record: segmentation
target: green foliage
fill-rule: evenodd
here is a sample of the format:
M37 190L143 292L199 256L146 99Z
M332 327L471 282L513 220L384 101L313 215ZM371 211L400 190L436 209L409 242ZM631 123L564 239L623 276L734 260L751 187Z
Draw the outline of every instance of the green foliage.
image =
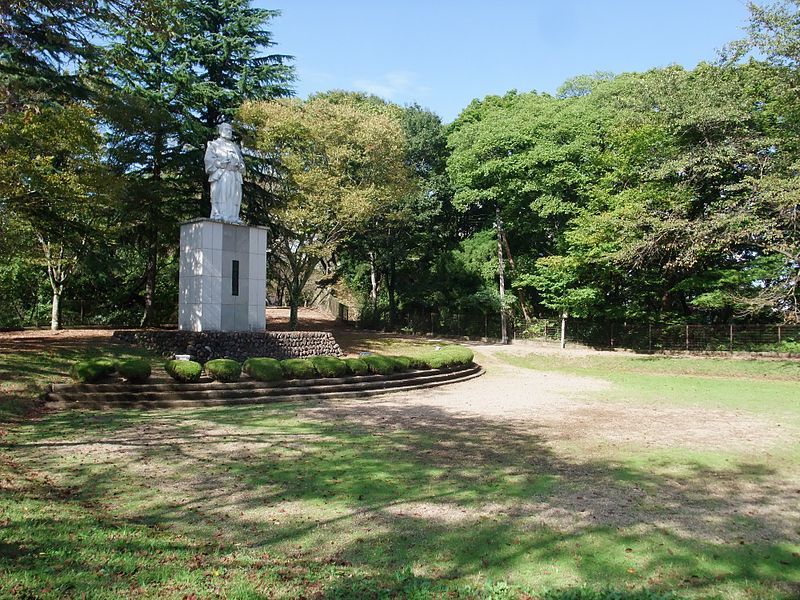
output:
M361 358L368 366L370 373L382 375L391 375L396 369L396 365L395 361L388 357L379 355L369 355Z
M329 356L314 356L309 359L320 376L325 378L342 377L348 373L348 368L346 363L337 357Z
M367 363L362 359L358 358L345 358L343 360L347 367L350 373L354 375L365 375L369 374L369 367Z
M272 273L291 298L293 323L299 298L321 263L326 271L322 284L363 305L360 313L367 324L420 330L446 323L452 333L488 334L493 328L484 316L499 313L494 208L499 207L506 234L507 309L527 308L528 315L550 316L561 311L598 320L724 322L735 320L800 322L800 252L796 233L800 228L800 34L797 1L751 4L746 38L728 46L721 64L656 69L643 73L579 75L566 81L555 95L514 92L473 101L451 125L418 105L402 107L362 93L332 92L301 101L268 101L290 94L294 73L287 55L268 53L275 43L269 27L279 12L251 6L249 0L148 0L135 6L128 0L90 2L26 0L7 6L0 59L0 199L0 255L0 326L37 325L52 307L54 325L60 324L61 303L68 322L87 324L136 323L174 320L177 222L207 213L208 192L200 167L203 148L220 119L238 118L237 131L256 152L249 158L243 216L274 228Z
M480 213L488 226L492 208L498 205L508 234L509 260L508 280L516 293L536 298L538 308L601 319L692 318L728 323L732 317L796 320L800 313L796 297L798 248L791 235L797 226L797 161L798 140L793 129L800 119L791 82L797 76L791 41L799 36L791 17L798 7L783 3L772 11L752 7L751 47L770 50L768 63L729 64L725 67L703 64L691 71L674 67L612 77L606 74L568 81L559 97L514 93L473 102L452 125L449 138L448 170L456 190L455 204L470 214ZM483 287L460 296L489 299L495 276L487 232L471 236L473 250L483 235ZM466 240L459 258L466 266L471 263Z
M52 328L60 328L60 299L87 252L109 230L109 210L115 196L116 180L101 162L101 139L94 123L95 115L83 105L69 103L64 105L30 107L10 112L0 117L0 162L5 166L0 173L0 196L3 200L3 210L0 216L0 233L11 228L10 236L23 239L11 249L16 259L11 262L20 266L19 259L34 259L47 276L55 306L52 317ZM35 248L40 255L34 258L30 249Z
M279 362L285 376L290 379L311 379L317 377L317 371L313 363L307 359L286 359Z
M385 357L394 362L396 372L397 371L405 371L411 369L415 365L416 361L412 358L405 356L401 356L394 355Z
M182 383L194 383L199 381L202 373L203 367L200 363L194 361L176 360L169 360L164 365L164 370L175 380Z
M242 369L241 365L236 360L221 358L208 361L203 365L206 372L213 380L223 382L234 382L238 380L241 374Z
M95 383L107 377L115 372L118 367L118 363L115 359L104 357L98 357L74 363L70 370L70 377L80 383Z
M600 590L584 587L579 588L570 588L559 590L548 590L541 595L541 600L671 600L677 598L670 592L665 593L646 590L636 591L625 591L610 589Z
M134 8L125 0L100 0L89 2L82 0L60 0L56 2L45 0L22 0L3 4L2 45L0 49L0 83L7 93L4 102L11 104L35 101L41 104L54 104L66 97L74 99L90 97L93 82L79 66L99 52L98 44L106 34L108 26L121 14ZM74 68L64 69L65 64L71 64Z
M130 383L143 383L148 380L151 374L151 366L150 361L142 359L130 359L119 363L117 370L124 379Z
M413 188L405 160L405 143L399 123L389 112L357 95L339 94L332 97L316 96L306 101L290 100L245 103L238 114L247 135L245 142L276 167L281 183L272 187L281 204L270 211L278 234L272 237L276 258L270 265L288 290L291 310L290 325L296 325L297 307L304 287L321 261L328 261L347 240L364 230L377 219L384 219L387 205Z
M267 357L256 357L247 359L243 364L242 369L250 378L260 381L276 381L282 379L284 375L282 370L280 361L276 359Z
M445 345L433 350L421 354L415 357L418 362L430 368L441 368L458 366L472 364L475 355L471 349L458 345Z

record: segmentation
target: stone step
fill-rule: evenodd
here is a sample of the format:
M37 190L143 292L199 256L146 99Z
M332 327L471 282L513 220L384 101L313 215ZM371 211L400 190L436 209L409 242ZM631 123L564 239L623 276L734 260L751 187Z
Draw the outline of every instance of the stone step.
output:
M203 400L169 400L146 403L116 404L99 404L91 405L81 403L80 408L107 408L111 407L140 408L178 408L228 406L237 405L311 401L316 401L330 399L356 399L373 397L378 395L431 388L449 384L463 382L481 376L484 372L482 368L478 368L474 372L453 376L449 379L426 383L409 383L403 386L378 388L367 390L343 392L330 392L311 394L292 394L264 397L255 396L251 397L226 399L222 398Z
M158 389L158 386L113 386L113 391L103 389L102 385L93 387L91 391L78 390L72 391L66 389L48 394L50 400L67 402L83 400L101 400L106 402L149 401L164 399L172 399L199 400L209 398L235 398L251 396L277 396L302 390L302 393L311 393L362 390L403 385L409 381L434 381L440 379L446 379L453 370L432 370L426 370L394 374L390 376L377 376L300 380L300 384L291 386L259 382L220 384L211 383L204 386L193 385L191 389Z
M251 379L243 374L240 381L229 383L216 382L204 376L199 383L181 383L171 380L167 383L157 383L131 384L122 382L112 383L80 384L50 384L49 393L79 393L83 394L123 392L130 392L134 389L137 393L175 391L181 392L196 391L238 389L252 390L257 389L299 387L332 383L342 383L376 381L382 381L388 379L404 379L409 377L422 376L434 372L443 372L464 367L455 367L442 369L421 369L394 373L387 376L379 375L348 376L340 378L323 378L280 380L272 382L264 382Z
M432 387L466 380L482 375L484 371L479 365L473 365L452 369L435 369L394 374L394 376L368 376L359 381L350 378L315 380L305 380L306 385L232 388L232 384L226 384L227 388L217 387L200 391L192 390L181 393L171 390L152 392L137 392L86 393L50 392L46 399L54 405L65 407L96 408L111 407L142 408L207 406L296 401L312 399L369 397L376 394Z

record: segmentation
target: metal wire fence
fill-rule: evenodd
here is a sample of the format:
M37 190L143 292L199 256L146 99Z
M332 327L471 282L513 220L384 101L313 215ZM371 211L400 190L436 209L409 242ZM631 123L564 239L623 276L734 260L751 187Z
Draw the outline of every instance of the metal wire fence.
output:
M779 352L800 353L800 325L760 324L710 324L615 322L568 318L566 325L566 342L601 349L630 349L643 352L680 351L701 352ZM460 313L442 309L437 312L420 310L401 314L399 320L400 329L412 333L477 338L501 338L500 319L498 313ZM561 321L557 319L536 319L527 324L509 317L508 336L513 339L529 339L549 343L560 343Z
M604 349L622 348L648 352L671 351L720 352L749 351L800 352L800 325L756 324L731 324L717 325L672 323L668 324L616 323L611 322L601 323L568 318L566 329L566 342ZM556 343L560 342L561 322L556 320L536 321L533 327L515 333L517 337Z

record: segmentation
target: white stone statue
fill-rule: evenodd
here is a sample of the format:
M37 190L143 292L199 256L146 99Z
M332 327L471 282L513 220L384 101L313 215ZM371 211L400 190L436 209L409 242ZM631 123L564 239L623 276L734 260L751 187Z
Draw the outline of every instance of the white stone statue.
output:
M239 215L242 197L242 184L245 168L243 156L239 147L233 140L231 123L222 123L218 126L219 138L208 143L204 159L205 169L209 176L211 199L211 219L232 223L242 224Z

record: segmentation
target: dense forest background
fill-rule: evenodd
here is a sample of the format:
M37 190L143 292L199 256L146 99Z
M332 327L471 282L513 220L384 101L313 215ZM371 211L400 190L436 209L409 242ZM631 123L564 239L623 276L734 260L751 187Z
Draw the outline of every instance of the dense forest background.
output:
M176 323L179 222L209 214L201 153L219 121L232 120L247 152L248 170L242 215L250 223L270 227L269 300L296 306L328 290L357 307L363 324L387 329L445 327L464 333L492 329L502 312L520 329L535 328L539 320L564 314L598 322L730 324L800 322L797 289L800 279L800 3L794 0L767 6L751 5L748 34L691 71L675 66L639 73L581 75L564 83L556 95L515 92L474 100L451 125L420 106L400 106L358 93L334 91L304 100L292 99L292 57L267 53L275 43L267 27L277 12L252 8L248 0L153 0L129 5L126 1L25 0L4 4L0 37L0 327L83 325L154 325ZM505 295L499 293L501 260Z

